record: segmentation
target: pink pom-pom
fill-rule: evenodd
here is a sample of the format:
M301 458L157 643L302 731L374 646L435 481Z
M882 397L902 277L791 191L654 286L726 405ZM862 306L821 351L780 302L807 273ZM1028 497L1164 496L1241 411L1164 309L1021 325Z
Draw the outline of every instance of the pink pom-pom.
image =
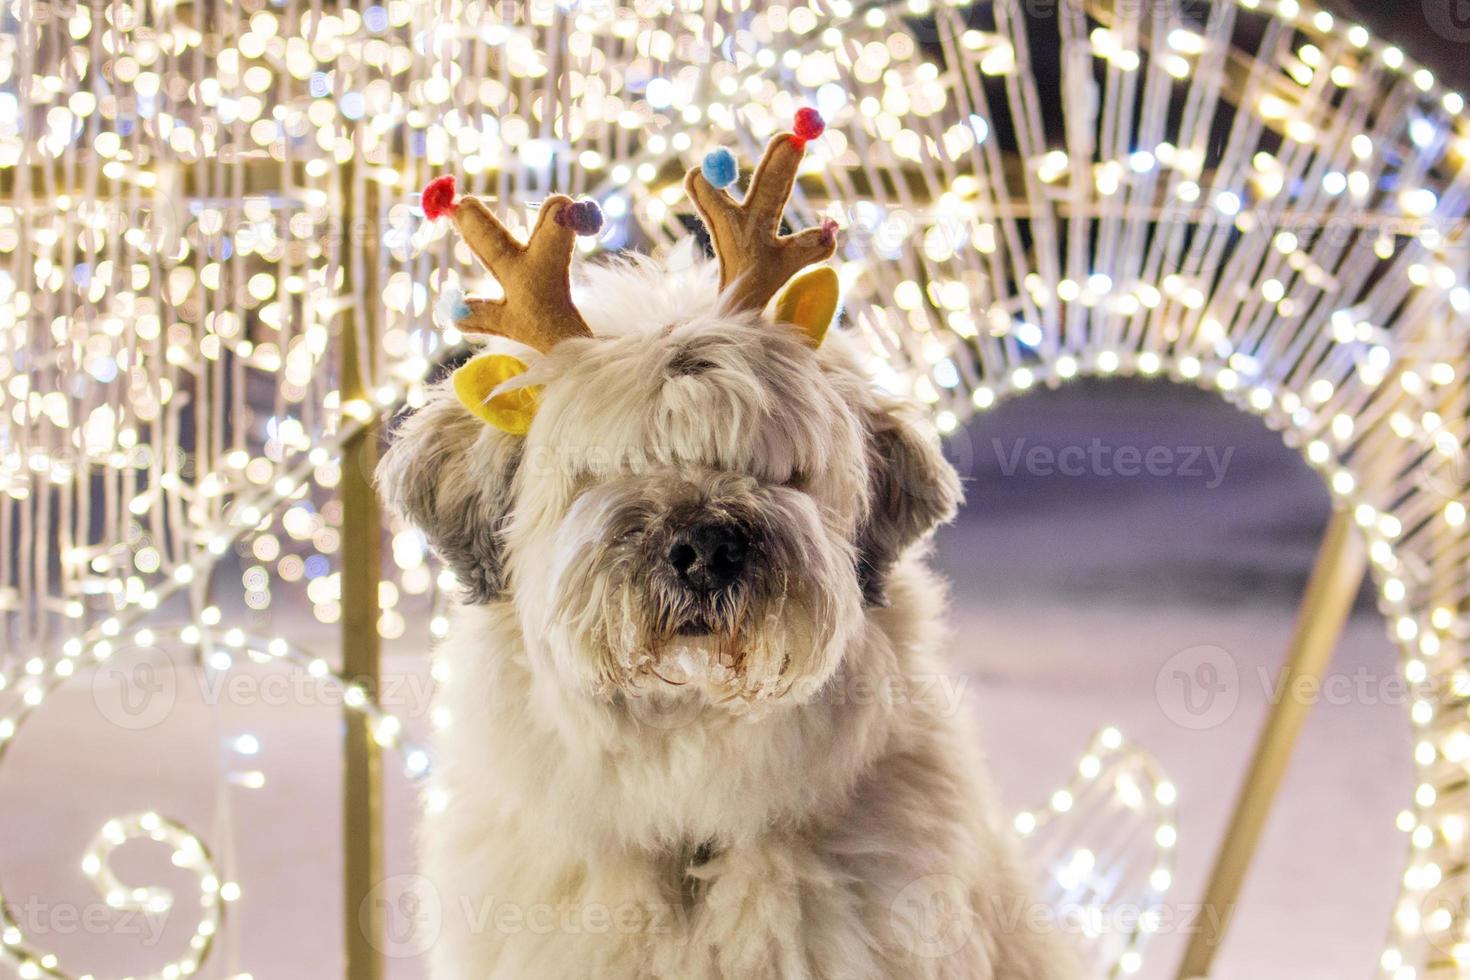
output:
M803 141L808 141L820 137L825 129L825 122L817 109L810 107L805 107L798 110L795 116L793 128L794 136Z
M428 219L435 220L454 211L455 179L453 175L445 175L431 181L423 190L421 200L423 211Z

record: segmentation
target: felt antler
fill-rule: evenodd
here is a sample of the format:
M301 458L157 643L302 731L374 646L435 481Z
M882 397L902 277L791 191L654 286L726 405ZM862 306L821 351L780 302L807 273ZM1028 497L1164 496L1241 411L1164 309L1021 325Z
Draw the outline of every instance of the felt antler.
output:
M724 188L734 183L736 172L734 160L727 150L716 150L707 156L700 167L689 170L684 184L712 239L720 265L722 290L734 285L734 302L739 309L762 310L781 287L804 267L831 258L836 248L836 223L828 218L820 227L785 236L780 235L782 213L792 190L806 142L821 135L826 125L815 109L803 108L797 114L793 133L782 133L772 138L751 180L744 200L738 203Z
M455 198L454 177L444 176L430 182L421 196L425 215L432 220L447 215L482 265L497 278L505 294L504 300L465 298L461 293L449 296L450 315L462 332L503 336L545 352L567 337L590 337L592 333L572 302L570 283L570 263L576 236L594 234L602 227L602 213L594 201L575 202L559 194L544 201L528 241L522 245L479 199L472 197Z

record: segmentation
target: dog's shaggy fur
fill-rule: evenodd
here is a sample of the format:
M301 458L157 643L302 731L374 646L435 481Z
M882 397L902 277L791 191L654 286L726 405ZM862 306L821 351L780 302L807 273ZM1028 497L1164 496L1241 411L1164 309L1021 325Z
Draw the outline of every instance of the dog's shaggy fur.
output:
M444 925L430 957L440 980L731 980L735 978L1049 980L1076 976L1072 959L1038 921L997 815L969 727L926 694L940 674L941 588L913 553L935 525L953 516L960 484L916 410L873 389L849 341L835 330L815 352L794 329L728 310L717 293L714 268L681 249L664 265L641 258L585 269L578 303L596 337L566 341L532 365L525 381L544 386L535 425L521 438L479 422L442 387L406 422L378 472L385 499L424 533L467 590L439 654L449 673L439 698L453 720L438 738L433 785L441 800L422 827L423 869L439 895ZM692 523L711 520L742 529L751 546L744 574L714 595L689 590L670 569L671 542Z

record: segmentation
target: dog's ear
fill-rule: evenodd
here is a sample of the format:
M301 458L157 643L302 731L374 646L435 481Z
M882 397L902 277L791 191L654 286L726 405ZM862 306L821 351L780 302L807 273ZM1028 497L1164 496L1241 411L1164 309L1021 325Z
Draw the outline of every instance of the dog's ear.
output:
M377 466L376 479L380 495L397 515L423 532L436 553L456 573L470 601L481 603L493 600L504 588L505 551L500 532L511 505L512 482L521 456L522 439L485 424L461 404L453 382L432 388L426 404L401 424L392 445Z
M886 576L904 552L929 534L935 527L952 519L963 497L958 475L941 451L936 433L912 407L887 400L869 414L867 442L870 506L867 519L859 533L857 543L860 579L867 602L884 606Z

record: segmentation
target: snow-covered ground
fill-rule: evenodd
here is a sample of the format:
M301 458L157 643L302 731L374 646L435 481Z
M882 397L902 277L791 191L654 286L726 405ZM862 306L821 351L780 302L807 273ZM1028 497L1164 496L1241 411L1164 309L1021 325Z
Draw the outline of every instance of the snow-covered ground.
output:
M1007 808L1039 806L1067 777L1092 732L1111 723L1158 758L1180 788L1179 867L1171 900L1186 908L1200 893L1261 719L1328 504L1316 477L1254 420L1192 391L1118 384L1037 395L982 417L952 444L971 497L962 518L939 538L936 558L953 581L953 661L970 709L978 715ZM206 977L313 978L340 975L339 720L334 703L313 693L230 698L185 679L165 724L132 732L100 718L90 685L79 678L28 722L0 770L0 876L7 899L64 966L109 977L148 970L181 950L192 930L193 879L167 864L167 853L141 845L119 852L115 868L126 883L169 885L181 900L158 934L145 919L89 927L101 905L79 870L84 845L110 815L153 808L190 825L212 844L242 893ZM1392 826L1412 787L1406 708L1393 696L1394 656L1372 607L1361 603L1332 667L1341 684L1313 713L1215 974L1226 980L1331 980L1370 975L1384 931L1406 841ZM427 725L424 657L394 644L384 672L400 681L394 705L414 730ZM409 871L412 788L395 770L388 775L390 875ZM1236 672L1205 715L1191 714L1172 684L1204 662ZM1171 930L1149 947L1143 977L1169 977L1186 937ZM215 790L221 768L267 774L262 788ZM247 729L260 739L257 757L221 749ZM393 960L394 978L422 976L418 960ZM315 632L329 652L331 632Z

